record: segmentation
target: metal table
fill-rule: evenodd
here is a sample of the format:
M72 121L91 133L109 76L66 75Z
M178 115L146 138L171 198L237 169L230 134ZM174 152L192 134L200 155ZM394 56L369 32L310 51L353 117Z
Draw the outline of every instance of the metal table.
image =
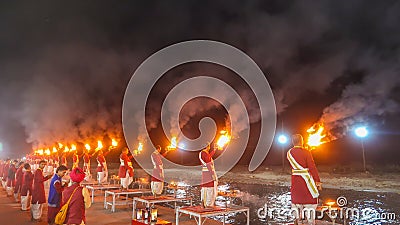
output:
M94 192L97 190L103 191L106 190L118 189L121 187L118 185L87 185L86 187L91 193L91 202L94 203Z
M185 190L188 188L184 186L176 186L166 185L168 186L163 187L168 190L172 190L173 192L173 196L176 197L177 195L177 191L180 190Z
M137 194L135 195L139 194L143 195L144 194L148 194L152 193L150 189L130 189L126 190L109 190L105 191L104 204L104 208L107 209L108 209L108 205L111 205L111 211L114 212L115 212L115 206L118 205L127 205L129 204L128 199L128 195ZM125 201L116 202L116 198L122 196L120 195L125 195ZM111 202L107 201L107 197L110 195L112 196L112 200Z
M218 216L223 216L223 224L225 225L225 217L227 214L234 213L241 213L241 212L245 213L247 221L246 225L250 225L250 221L249 208L247 207L238 206L232 207L216 207L216 206L209 208L204 208L201 206L192 206L188 207L184 207L178 208L176 210L176 225L179 225L179 220L180 214L187 214L191 216L194 216L196 221L198 225L203 225L207 217Z
M156 196L158 197L150 196L143 196L141 197L134 197L133 202L133 208L132 215L132 219L136 219L136 210L137 202L143 202L141 203L146 204L147 207L150 207L150 204L166 203L170 202L174 202L174 208L176 208L176 204L177 202L181 202L188 201L192 207L192 198L176 198L173 196Z
M217 196L217 200L219 196L220 197L224 198L225 206L226 207L234 205L233 203L233 199L241 199L243 197L243 193L229 192L219 192ZM243 201L241 201L241 206L243 203ZM229 205L228 203L229 201Z
M89 181L91 182L84 181L86 182L81 182L82 187L83 186L98 185L98 182L96 181ZM110 184L108 183L103 183L106 184Z

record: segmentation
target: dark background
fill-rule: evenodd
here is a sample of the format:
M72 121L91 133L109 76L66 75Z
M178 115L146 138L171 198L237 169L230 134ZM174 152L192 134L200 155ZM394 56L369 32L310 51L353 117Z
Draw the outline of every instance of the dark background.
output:
M0 157L20 157L31 152L34 147L51 146L57 141L69 142L82 141L94 143L100 137L122 137L121 124L121 106L126 85L137 66L152 53L171 44L191 39L208 39L220 41L233 45L245 52L261 67L273 89L278 111L277 132L282 127L287 134L302 133L314 123L321 120L326 121L336 140L325 144L313 152L317 162L324 164L351 163L361 161L360 140L353 136L352 130L356 125L365 124L369 127L370 134L365 141L368 162L382 164L399 163L399 114L400 5L399 1L334 1L275 1L149 1L135 2L105 1L72 1L62 4L56 4L50 1L21 1L3 2L0 6L0 141L4 145ZM210 114L223 119L223 109L216 107L204 110L193 118L187 132L196 133L196 121L203 115ZM266 161L268 165L280 163L280 146L274 144ZM156 90L153 101L157 101L169 87L161 83L160 88ZM171 81L178 81L182 76L182 72L178 70L170 76ZM251 145L240 163L246 164L251 154ZM221 77L227 79L234 75L221 72Z

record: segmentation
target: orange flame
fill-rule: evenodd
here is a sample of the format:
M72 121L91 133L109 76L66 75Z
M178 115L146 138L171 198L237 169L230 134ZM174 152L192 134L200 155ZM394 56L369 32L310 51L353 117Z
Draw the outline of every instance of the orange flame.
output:
M51 153L49 148L44 151L44 152L46 155L50 155L50 153Z
M60 149L64 146L63 145L62 143L58 143L59 150Z
M91 148L92 147L88 144L85 144L86 151L87 149L89 151Z
M227 132L228 131L223 130L221 131L220 132L221 136L219 138L216 144L217 144L218 149L220 150L224 149L222 148L229 143L231 138Z
M177 147L177 137L173 136L171 139L171 144L168 146L166 147L171 150L175 150Z
M326 202L326 205L331 206L335 205L337 203L335 201L329 200Z
M101 141L99 139L97 143L99 144L97 144L97 148L94 150L98 151L102 149L103 147L103 145Z
M112 139L112 144L110 144L114 147L117 147L118 146L118 142L114 139Z
M177 145L177 139L176 141L177 138L176 137L172 137L171 142L171 148L176 149Z
M71 152L76 150L77 148L75 144L72 144L71 147L70 152L71 150Z
M37 149L37 154L42 155L44 154L44 150L43 149L39 149L38 151Z
M324 132L324 126L321 124L315 124L307 130L308 135L309 134L307 142L307 145L311 147L313 149L317 147L322 144L327 142L326 140L322 140L328 135Z
M57 148L55 147L53 147L52 151L53 153L57 153Z
M65 146L64 151L65 152L69 152L70 150L68 146Z
M99 139L97 142L97 146L96 151L98 151L103 148L103 144Z

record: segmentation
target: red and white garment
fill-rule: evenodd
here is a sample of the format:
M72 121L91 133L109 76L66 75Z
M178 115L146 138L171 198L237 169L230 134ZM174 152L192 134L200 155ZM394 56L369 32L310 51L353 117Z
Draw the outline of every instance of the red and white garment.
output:
M199 153L199 159L201 163L202 167L202 171L201 194L201 200L203 204L204 207L209 207L214 206L215 200L217 196L218 177L215 170L213 158L212 158L215 153L215 149L209 151L204 150Z

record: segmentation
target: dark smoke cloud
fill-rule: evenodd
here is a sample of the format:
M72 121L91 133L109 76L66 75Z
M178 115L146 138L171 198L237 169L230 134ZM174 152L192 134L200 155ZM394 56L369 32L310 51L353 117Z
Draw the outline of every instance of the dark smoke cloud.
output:
M124 85L127 81L127 77L121 76L122 71L129 69L124 61L129 56L117 54L110 50L99 50L88 45L75 45L73 46L57 46L55 51L54 47L45 48L41 55L34 59L35 63L22 74L27 77L26 81L22 76L20 81L10 83L11 92L2 102L12 107L2 107L2 112L7 114L2 117L2 121L11 117L22 126L25 132L25 139L27 143L31 143L34 148L54 145L57 140L63 143L70 143L92 141L97 138L101 138L105 135L121 138L121 106ZM8 76L19 75L12 72ZM18 144L9 148L19 148ZM10 136L15 134L10 132Z
M321 119L333 127L349 126L355 122L365 120L371 116L399 112L398 101L392 99L399 85L399 74L400 6L399 1L348 1L344 2L322 1L245 1L218 2L213 1L157 2L148 1L144 3L115 4L80 2L59 5L32 3L21 5L15 2L0 6L0 25L3 31L0 40L1 105L0 114L0 140L17 149L27 148L26 142L39 146L48 145L57 140L76 141L111 133L116 135L120 133L121 104L125 87L132 73L139 63L156 50L173 43L191 39L208 39L219 40L236 46L250 55L265 72L275 94L278 111L282 112L309 91L328 96L333 83L348 77L337 92L341 93L338 99L324 110ZM350 76L353 70L363 71L361 78Z
M344 84L340 99L324 109L320 121L327 123L329 129L342 128L346 131L356 123L365 122L372 116L380 116L399 111L399 102L394 100L400 86L399 47L400 37L399 14L400 2L387 2L380 4L375 2L355 1L340 4L324 1L318 2L296 2L288 5L283 12L274 14L259 10L253 13L248 27L244 28L249 48L249 52L265 69L273 82L278 112L282 112L305 93L309 91L322 94L329 94L328 90L332 88L332 83L349 75L351 71L357 70L362 71L362 79L349 79L348 83Z
M349 85L345 87L339 100L330 105L324 109L323 114L320 120L330 128L344 128L340 135L351 129L354 125L359 124L366 123L368 118L374 116L381 116L390 113L395 113L399 111L399 103L393 98L396 94L396 88L399 88L400 80L400 66L398 66L399 60L397 59L389 59L384 62L372 55L369 55L359 60L359 61L354 67L358 67L363 69L365 75L360 83Z

